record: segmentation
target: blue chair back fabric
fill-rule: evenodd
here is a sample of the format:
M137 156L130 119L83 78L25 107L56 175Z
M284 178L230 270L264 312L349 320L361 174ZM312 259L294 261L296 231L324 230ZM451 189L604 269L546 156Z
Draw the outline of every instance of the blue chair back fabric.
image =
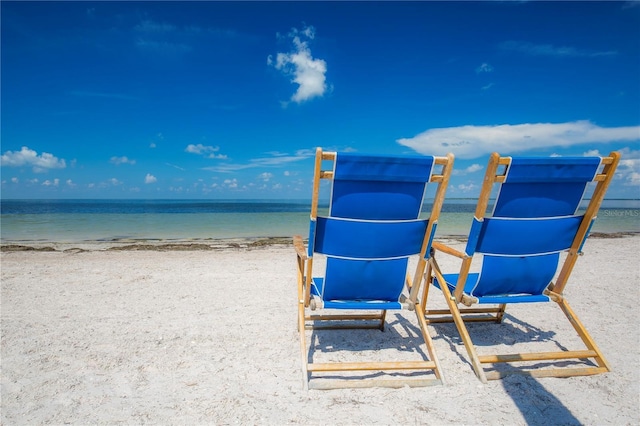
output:
M477 297L480 303L501 303L495 300L509 294L510 302L529 301L531 295L541 295L553 278L558 266L559 253L570 248L575 238L583 216L577 214L588 184L593 181L601 162L600 157L513 157L504 181L501 185L491 217L480 219L474 218L466 250L467 254L480 253L484 255L481 271L475 284L469 289L471 295Z
M313 293L321 297L326 307L356 309L383 309L400 308L399 298L404 287L409 256L415 255L421 252L428 221L419 218L427 185L431 177L435 157L417 156L379 156L338 153L335 160L328 217L313 219L310 227L309 252L327 255L326 271L324 278L314 278Z
M336 157L330 208L330 217L370 220L408 220L417 218L421 210L426 183L429 181L433 167L434 157L389 157L340 153Z

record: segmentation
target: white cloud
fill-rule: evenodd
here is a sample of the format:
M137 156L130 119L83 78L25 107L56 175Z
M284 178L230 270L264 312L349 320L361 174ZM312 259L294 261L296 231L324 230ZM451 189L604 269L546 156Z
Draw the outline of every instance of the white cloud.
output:
M640 186L640 173L638 172L633 172L628 174L625 181L625 185L636 186Z
M182 171L185 171L186 169L182 167L169 163L165 163L165 165L169 166Z
M478 164L473 164L465 169L465 172L470 173L472 173L483 169L484 168L482 165Z
M470 192L474 191L477 187L478 186L472 183L468 183L470 184L459 184L456 188L463 192Z
M504 50L517 52L532 56L545 56L568 57L588 57L611 56L617 55L617 52L613 51L601 51L581 50L573 47L561 46L556 46L548 44L537 44L519 41L507 41L500 44L500 48Z
M64 159L60 159L49 153L44 152L40 155L35 151L23 145L21 151L6 151L0 158L0 165L12 167L29 166L33 167L34 172L42 172L49 169L64 168L66 167L66 163Z
M41 184L44 186L52 186L56 187L60 185L59 184L60 180L56 178L51 181L50 180L46 180Z
M399 144L409 147L422 154L441 155L451 152L460 158L478 158L495 151L511 154L528 150L534 148L566 147L588 143L604 143L618 141L640 141L640 126L606 128L595 125L589 121L577 121L564 123L541 123L510 125L482 126L469 125L458 127L430 129L412 138L403 138L396 140Z
M150 33L157 33L170 32L175 31L176 27L170 24L164 23L160 23L149 20L144 20L134 27L135 30L139 32Z
M218 149L217 147L207 146L205 146L201 144L193 145L195 144L190 144L186 147L185 152L197 154L201 154L204 152L213 151L217 151Z
M224 179L224 184L229 188L230 188L234 189L238 187L238 183L237 179L226 179L225 181Z
M135 165L136 161L125 156L120 157L113 156L110 160L111 163L117 165L126 164Z
M204 155L208 158L215 159L227 159L227 156L222 154L215 154L221 149L216 146L206 146L202 144L189 144L185 150L185 152L201 155Z
M628 147L620 150L621 158L620 162L616 171L616 175L623 181L625 186L640 186L640 150L632 150Z
M258 179L262 180L266 182L273 178L273 174L272 173L264 172L258 176Z
M457 176L465 175L476 172L481 170L485 167L481 165L476 163L471 165L464 169L455 169L452 171L453 175L459 175Z
M290 100L297 103L301 103L316 97L323 96L327 89L326 77L327 67L326 62L321 59L314 59L308 45L309 40L315 39L315 27L309 26L300 31L294 28L288 35L292 40L294 46L294 50L288 53L277 53L275 61L270 55L267 60L268 64L283 72L286 76L291 76L291 81L299 86L296 92L291 96Z
M493 71L493 67L489 64L487 63L483 63L477 68L476 69L476 73L488 73Z
M145 184L157 183L157 178L154 176L148 173L145 177Z
M12 183L19 183L19 179L16 177L12 177L11 180Z

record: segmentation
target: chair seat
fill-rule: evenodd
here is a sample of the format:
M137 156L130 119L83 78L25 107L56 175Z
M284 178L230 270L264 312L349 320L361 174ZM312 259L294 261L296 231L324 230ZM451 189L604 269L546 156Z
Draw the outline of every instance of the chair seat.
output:
M402 304L396 300L382 300L360 299L358 300L323 300L322 303L324 308L333 309L350 309L371 310L402 309ZM319 277L315 277L312 279L311 292L312 295L321 299L323 294L324 278Z
M479 297L473 295L473 290L479 279L480 273L469 273L463 291L465 295L476 298L479 304L494 304L517 303L547 302L551 299L543 294L510 294L485 296ZM443 276L449 289L453 293L455 289L459 274L444 274ZM433 282L438 289L441 285L436 276Z

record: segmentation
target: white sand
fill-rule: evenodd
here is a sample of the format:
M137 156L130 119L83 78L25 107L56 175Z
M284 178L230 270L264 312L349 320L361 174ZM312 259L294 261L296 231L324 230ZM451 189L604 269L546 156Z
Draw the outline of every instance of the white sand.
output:
M61 424L555 424L619 425L640 423L640 351L637 307L640 279L639 253L640 236L613 239L590 239L564 294L610 362L614 371L596 376L561 379L513 376L484 385L476 379L453 325L430 326L447 384L440 387L390 389L380 388L321 391L303 391L296 319L295 257L292 247L279 246L201 251L4 252L1 256L1 388L3 425ZM501 329L522 331L509 343L518 343L525 332L552 346L572 346L572 329L553 303L511 308L503 325L480 325L480 342L499 337ZM387 332L365 332L368 339L395 339L418 328L413 312L389 313ZM360 331L349 331L346 358L354 355ZM415 339L408 338L402 352L416 352ZM433 289L430 301L438 306L443 296ZM442 258L443 269L453 272L453 263ZM321 342L338 347L340 340Z

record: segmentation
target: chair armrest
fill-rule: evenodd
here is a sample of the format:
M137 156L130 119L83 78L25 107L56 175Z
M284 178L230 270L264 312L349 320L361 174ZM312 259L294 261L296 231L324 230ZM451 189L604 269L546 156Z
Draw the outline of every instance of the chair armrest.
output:
M441 243L434 241L432 244L432 248L435 250L463 259L469 256L453 248Z
M298 257L302 259L302 260L306 260L308 259L307 252L305 248L302 236L296 234L293 238L293 244Z

